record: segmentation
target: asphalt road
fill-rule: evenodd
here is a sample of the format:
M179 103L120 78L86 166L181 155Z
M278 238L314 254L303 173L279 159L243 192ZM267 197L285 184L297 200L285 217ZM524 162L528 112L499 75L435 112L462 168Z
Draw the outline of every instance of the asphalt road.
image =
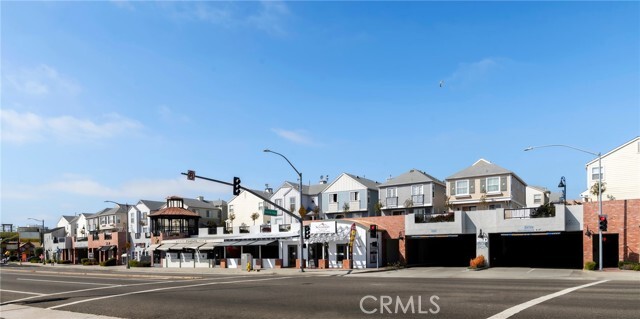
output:
M637 318L640 311L640 287L633 281L560 280L522 280L439 278L386 278L382 277L298 275L212 275L184 276L177 274L157 276L66 272L55 274L32 272L15 272L4 268L1 274L0 284L2 305L12 304L126 318L390 318L489 318L498 314L497 318ZM549 295L587 284L592 285L550 298ZM549 298L538 303L534 300L541 297Z

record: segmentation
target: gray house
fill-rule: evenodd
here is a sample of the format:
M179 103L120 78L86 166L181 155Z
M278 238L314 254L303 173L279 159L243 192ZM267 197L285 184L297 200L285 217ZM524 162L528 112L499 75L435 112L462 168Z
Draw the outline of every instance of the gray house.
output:
M375 216L376 214L374 206L378 201L378 191L379 183L359 176L343 173L322 192L322 210L327 219L340 218L351 218Z
M432 176L422 171L415 169L411 169L410 171L390 179L379 185L380 203L382 214L383 216L398 215L406 215L414 211L418 215L433 214L444 210L446 198L446 184Z

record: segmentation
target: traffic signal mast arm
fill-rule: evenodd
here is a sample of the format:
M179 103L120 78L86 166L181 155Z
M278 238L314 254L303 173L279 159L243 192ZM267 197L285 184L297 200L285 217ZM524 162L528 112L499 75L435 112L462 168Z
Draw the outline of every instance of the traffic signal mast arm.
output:
M272 202L268 199L262 196L250 189L245 188L240 185L240 189L244 190L257 197L265 201L289 215L298 221L302 224L302 218L294 214L283 207ZM234 187L234 184L218 180L192 174L189 176L189 173L182 173L180 174L190 177L197 178L226 185Z

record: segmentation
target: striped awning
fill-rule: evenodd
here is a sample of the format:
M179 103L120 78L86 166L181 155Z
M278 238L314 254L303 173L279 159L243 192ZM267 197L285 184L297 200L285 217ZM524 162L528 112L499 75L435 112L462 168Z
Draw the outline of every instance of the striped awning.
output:
M165 244L161 245L161 246L157 248L157 250L166 251L170 250L175 244Z
M148 248L148 251L151 251L159 249L157 248L163 245L161 244L152 244L154 245L150 245Z
M208 242L203 245L197 248L201 251L206 250L213 250L214 248L214 247L218 246L219 243Z

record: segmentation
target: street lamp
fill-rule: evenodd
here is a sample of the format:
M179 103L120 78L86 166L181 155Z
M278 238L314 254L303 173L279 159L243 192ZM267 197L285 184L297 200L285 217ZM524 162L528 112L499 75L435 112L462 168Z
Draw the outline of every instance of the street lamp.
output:
M46 257L45 254L44 236L44 219L28 218L27 219L43 222L42 223L41 235L41 239L42 251L43 257ZM46 264L46 258L42 258L43 264Z
M125 206L125 214L126 212L125 223L126 226L125 231L125 247L127 260L126 265L126 269L130 269L130 263L129 265L130 258L129 247L129 224L128 219L129 221L128 208L129 207L128 203L123 205L114 201L106 200L104 202L114 203L120 207Z
M559 186L557 187L562 189L562 203L566 203L567 200L566 195L566 181L564 176L562 176L558 185Z
M563 147L568 148L579 151L585 153L597 156L598 158L599 175L598 176L598 200L599 204L598 209L598 215L601 216L602 214L602 170L601 159L602 157L600 152L596 153L571 146L567 145L559 144L554 144L550 145L545 145L525 148L524 151L528 151L539 148L550 147ZM599 267L600 272L603 267L602 263L603 253L603 249L602 230L599 229L599 261L598 263Z
M285 159L298 175L299 177L299 183L300 207L299 212L301 211L303 206L302 197L302 173L297 170L293 164L289 161L287 157L277 152L268 149L264 149L263 152L272 153L276 154L280 156ZM302 215L300 215L301 219L300 224L300 240L299 244L300 246L299 250L300 254L299 259L300 257L300 268L301 272L304 272L304 255L303 251L304 243Z

